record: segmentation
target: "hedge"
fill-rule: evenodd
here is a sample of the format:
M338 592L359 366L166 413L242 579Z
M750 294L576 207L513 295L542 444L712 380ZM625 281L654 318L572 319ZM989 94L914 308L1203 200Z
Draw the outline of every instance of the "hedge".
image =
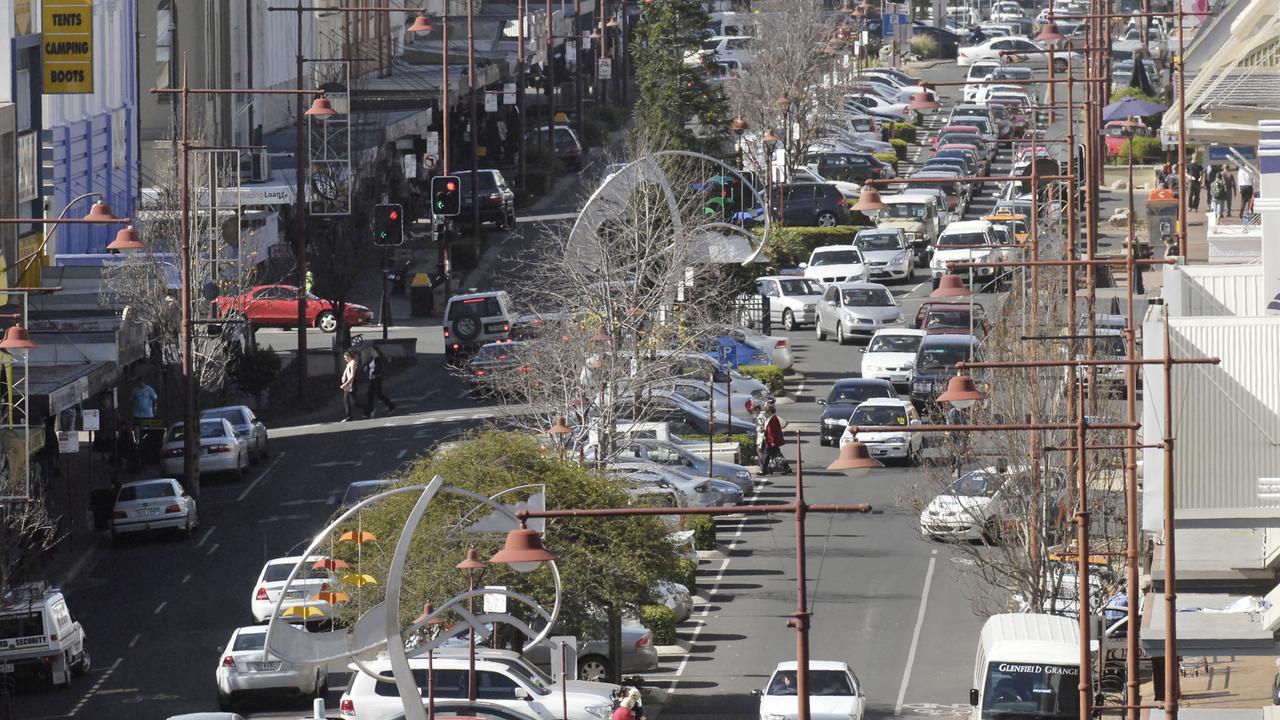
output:
M1118 162L1127 164L1132 147L1134 162L1140 162L1159 159L1164 155L1160 139L1156 137L1137 136L1127 140L1122 144L1117 156Z
M839 226L831 228L813 227L773 227L764 250L767 258L774 264L780 266L795 266L802 262L807 262L814 248L825 245L851 244L858 231L867 228L870 224L858 226Z
M879 160L888 163L896 169L898 162L898 155L895 153L875 153L874 157Z
M916 125L911 123L895 123L892 130L894 139L902 140L906 143L915 143L917 140L918 129Z
M696 594L697 575L698 563L694 560L687 558L679 558L676 562L677 575L675 581L685 586L689 591L691 595Z
M675 615L673 610L663 605L643 605L639 611L639 622L652 633L654 645L674 645L676 641Z
M748 464L756 458L756 444L754 435L737 434L731 435L719 434L712 438L716 444L734 442L738 443L737 458L740 464ZM705 442L709 440L709 435L686 435L682 436L683 440Z
M710 550L715 549L717 542L717 531L715 522L711 517L703 515L688 516L686 528L693 531L694 548L698 550Z
M778 396L784 394L783 377L783 371L775 365L741 365L738 369L742 375L756 379L763 383L771 394Z
M898 160L905 160L908 148L908 141L895 137L890 140L890 143L893 147Z
M909 41L909 45L913 53L922 58L930 58L939 56L940 47L938 42L931 37L926 35L913 35Z

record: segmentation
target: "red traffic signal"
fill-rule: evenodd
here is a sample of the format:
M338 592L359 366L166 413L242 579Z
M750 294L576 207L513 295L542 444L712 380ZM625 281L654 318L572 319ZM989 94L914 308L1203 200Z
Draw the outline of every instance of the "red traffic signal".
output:
M372 232L374 244L380 246L397 246L403 244L403 210L400 204L383 204L375 207Z
M442 175L431 178L431 199L433 216L440 217L446 217L459 215L461 211L461 198L460 183L457 176Z

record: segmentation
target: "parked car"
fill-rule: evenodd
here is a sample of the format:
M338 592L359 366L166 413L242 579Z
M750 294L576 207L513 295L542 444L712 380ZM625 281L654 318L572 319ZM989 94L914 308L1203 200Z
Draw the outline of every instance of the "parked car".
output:
M805 165L815 169L817 173L826 178L862 184L868 180L892 177L886 170L885 164L876 158L871 153L828 151L811 151L805 158Z
M925 36L933 40L938 46L938 57L944 59L951 59L956 57L961 37L957 33L941 28L937 28L917 21L911 28L911 37Z
M513 379L521 376L531 370L530 365L524 358L528 351L528 345L525 341L490 342L481 346L466 364L466 379L472 387L493 390L503 389L511 391Z
M196 501L185 490L177 480L170 478L159 478L124 483L117 493L111 516L110 532L113 540L123 534L158 529L178 529L189 537L199 524Z
M196 461L197 471L202 475L221 473L230 474L237 480L241 479L250 462L250 440L239 435L229 421L221 417L200 419ZM161 453L161 464L163 472L172 475L183 475L184 465L185 423L175 423L167 430Z
M705 407L710 403L714 406L716 415L722 415L728 412L745 413L749 404L756 400L751 395L731 394L723 384L710 382L710 378L683 378L673 377L657 380L645 386L645 394L649 397L665 397L676 396L695 404L699 404ZM619 393L627 393L626 388L620 388Z
M735 413L731 415L720 414L710 417L705 403L694 403L677 395L648 397L640 409L642 418L627 418L631 408L630 398L620 399L617 417L621 420L643 420L649 422L664 422L670 424L672 432L682 435L697 435L718 434L731 430L730 434L743 433L755 435L755 421L744 413Z
M706 355L719 363L726 359L730 367L736 368L744 366L763 365L772 364L772 359L767 352L732 335L724 334L706 339L705 345L707 348Z
M997 241L990 222L983 220L954 222L943 231L934 247L931 274L932 287L936 289L943 275L949 273L948 262L981 262L986 260L997 261L1003 260L1003 256L996 247ZM976 285L975 290L990 286L999 278L1001 268L983 266L956 272L967 282L971 275Z
M929 335L944 334L966 334L984 337L990 328L985 309L981 304L961 302L950 302L946 300L929 300L921 303L914 320L913 326Z
M299 288L293 285L277 284L257 286L238 296L216 298L212 303L218 316L233 319L242 319L256 327L296 327L298 323L298 306ZM335 332L339 324L336 312L337 303L307 292L305 316L308 327L316 327L327 333ZM343 316L349 326L361 326L373 323L373 313L368 307L348 302L343 309Z
M979 59L989 59L1036 68L1044 68L1048 66L1049 56L1042 44L1020 37L1002 37L990 39L973 46L962 47L958 49L956 62L959 67L967 67ZM1065 72L1068 66L1068 51L1059 51L1053 55L1054 71ZM1078 64L1082 57L1077 53L1072 52L1070 62Z
M808 660L808 678L810 717L814 720L863 720L866 702L865 694L857 677L845 662L817 660ZM760 697L758 720L796 720L798 715L796 681L797 662L787 661L778 664L763 689L752 692Z
M865 347L861 365L862 378L888 380L897 388L908 389L919 345L925 333L921 330L910 328L886 328L877 331Z
M478 180L475 191L480 209L480 223L492 223L500 230L513 228L516 220L515 203L515 194L506 181L501 171L496 169L479 169L477 173ZM455 219L465 224L471 223L473 217L472 204L472 176L469 170L451 172L459 179L459 192L461 211Z
M946 334L942 335L928 335L922 340L913 371L910 396L918 411L934 416L940 415L936 400L937 396L946 390L947 383L955 373L956 364L962 361L976 361L981 359L978 351L979 343L977 338L968 335Z
M855 202L861 193L862 186L858 183L827 178L818 173L816 169L808 166L793 169L788 184L795 184L816 183L833 185L847 200Z
M775 190L771 205L771 212L787 226L808 226L831 227L850 224L851 220L847 200L835 185L816 183L801 183L799 184L787 184Z
M1005 510L1002 493L1007 483L1016 478L1029 476L1028 469L1024 467L1011 469L989 466L966 473L935 497L923 510L920 517L920 529L923 536L929 539L995 542L1001 534Z
M756 279L756 289L759 294L769 298L769 310L772 322L778 323L786 330L793 331L814 321L816 304L822 293L822 287L814 280L802 277L776 276L765 276Z
M741 504L743 493L737 484L718 479L694 476L676 467L645 460L619 458L609 461L606 467L610 474L625 478L629 482L650 485L655 484L672 490L680 507L721 507Z
M574 129L565 125L556 125L554 131L554 145L552 149L556 157L567 169L575 171L581 170L583 165L583 147ZM530 131L526 139L527 146L540 147L547 146L551 132L548 126L544 125L536 129Z
M219 709L226 711L236 710L247 696L286 693L294 696L321 697L327 692L327 673L324 665L299 664L284 660L273 654L264 654L267 627L263 626L251 626L234 629L215 670Z
M56 688L69 688L73 678L87 674L92 666L82 626L73 616L63 592L42 582L17 585L0 600L0 661L13 681L41 680Z
M329 618L332 612L332 605L325 597L315 597L330 588L335 582L332 572L325 566L329 559L323 556L290 556L270 560L263 567L254 585L250 597L250 609L255 621L262 624L271 619L276 603L284 591L284 599L280 607L282 618L295 622L305 622L320 618ZM302 566L297 575L286 590L285 583L293 569L301 562Z
M795 361L789 338L781 336L766 335L755 329L743 327L725 327L718 330L718 336L731 338L737 343L753 347L767 355L770 363L784 371L790 369Z
M486 343L509 340L514 319L508 294L504 291L485 292L454 295L446 303L442 328L445 344L446 364L455 364L467 358Z
M732 394L750 396L753 400L762 401L772 398L766 385L757 379L745 376L733 368L723 369L718 360L695 352L670 353L675 356L668 359L672 377L702 379L709 378L721 388L727 383ZM659 351L659 356L663 356L663 351Z
M650 672L658 668L658 656L651 632L632 618L624 615L622 625L622 646L621 661L623 674L632 674ZM572 692L575 686L604 686L608 688L616 687L605 683L610 661L608 642L602 638L592 638L578 641L578 681L569 681L568 689ZM551 667L549 643L542 643L536 646L527 646L523 652L529 661L543 667ZM560 706L556 705L557 719Z
M744 496L754 491L754 483L751 473L745 466L710 460L695 453L687 446L672 442L653 439L634 439L620 446L617 457L622 458L643 460L678 469L693 477L712 477L732 483L738 487ZM708 474L708 463L711 467Z
M1130 130L1125 121L1109 121L1104 126L1104 133L1108 156L1113 157L1118 156L1129 139ZM1152 130L1139 120L1131 131L1134 137L1148 137L1152 135Z
M871 398L888 398L893 399L898 397L893 385L888 380L865 378L844 378L836 381L826 398L817 400L823 409L820 419L820 445L834 445L843 432L855 408L863 402Z
M900 323L903 319L895 299L885 286L875 283L841 282L829 285L818 305L815 332L818 340L825 340L829 332L834 334L836 342L844 344L854 337L869 337L882 328Z
M870 278L878 282L910 282L914 274L914 256L906 241L905 233L899 228L878 228L859 231L855 237L854 244L862 253L864 260L869 267Z
M269 437L267 427L256 416L252 409L243 405L210 408L202 411L200 417L204 419L222 418L227 420L241 437L247 441L251 463L267 456L269 451L268 444Z
M461 720L541 720L540 717L527 711L496 705L492 703L479 701L473 702L465 700L438 700L433 703L435 718L457 718ZM394 715L390 720L405 720L404 713Z
M478 699L533 715L544 720L562 718L562 709L567 712L567 720L609 720L611 712L611 695L616 687L600 683L567 682L563 688L559 684L546 685L507 665L484 657L491 651L485 651L475 662ZM352 674L339 703L340 716L347 720L388 720L403 712L404 706L395 683L381 681L357 669ZM469 658L442 653L431 659L433 697L441 699L467 699ZM429 658L416 657L408 661L425 703L428 683ZM366 660L364 666L387 680L392 677L389 659Z
M937 201L925 196L908 194L882 195L881 200L887 207L876 215L877 228L895 228L901 230L914 255L915 264L919 267L927 267L929 259L929 246L934 243L940 231L942 224Z
M827 245L814 248L807 262L800 265L805 277L816 280L824 285L847 281L855 281L868 282L870 275L870 270L857 247L853 245Z
M908 465L919 465L924 438L922 433L905 431L900 432L886 431L869 432L865 431L852 432L857 427L896 426L905 428L921 424L920 417L911 402L895 398L871 398L858 405L853 412L839 441L840 446L855 441L864 442L873 458L899 460Z

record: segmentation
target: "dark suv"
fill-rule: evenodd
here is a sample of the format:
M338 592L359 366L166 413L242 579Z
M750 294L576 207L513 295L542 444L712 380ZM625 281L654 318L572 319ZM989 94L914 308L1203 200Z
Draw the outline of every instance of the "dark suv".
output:
M937 405L937 396L945 391L950 378L955 375L957 362L981 360L978 350L979 341L969 334L936 334L924 336L918 350L910 385L910 400L921 413L937 417L942 414Z
M493 223L500 229L508 229L514 226L516 216L514 206L515 196L501 172L495 169L482 169L477 171L476 193L479 206L481 223ZM459 178L461 211L456 219L463 223L470 223L473 217L472 204L472 176L470 170L453 173Z
M797 183L785 185L775 190L771 205L771 210L774 218L779 218L786 226L810 226L831 227L851 224L851 217L847 201L833 183Z
M890 176L891 167L868 153L848 152L814 152L806 156L806 164L815 167L819 175L832 180L862 183L870 179L878 179Z

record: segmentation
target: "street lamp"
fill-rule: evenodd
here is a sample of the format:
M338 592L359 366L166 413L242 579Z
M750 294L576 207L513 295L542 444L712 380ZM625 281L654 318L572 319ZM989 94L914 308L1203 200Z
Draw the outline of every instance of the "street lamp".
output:
M766 203L765 212L767 217L772 211L772 206L773 198L772 191L773 169L773 157L779 138L770 127L761 138L765 149L765 165L764 169L766 176Z
M3 340L0 340L0 350L8 351L33 349L39 346L30 337L28 332L20 321L9 327L5 332Z
M888 207L881 199L879 193L867 183L861 190L858 200L850 209L864 214L883 210Z
M126 251L136 251L144 249L145 245L140 240L139 235L131 224L118 231L113 241L106 246L107 251L123 252Z
M507 536L504 549L490 557L490 562L508 565L515 572L527 573L536 570L542 563L554 561L556 556L545 548L537 531L527 528L522 520L520 528L510 531Z
M972 290L967 286L959 275L953 272L949 272L941 277L937 288L930 293L930 297L965 297L972 296Z
M469 548L463 560L458 563L455 567L465 572L468 582L468 592L473 593L475 589L475 571L486 568L486 563L480 560L474 548ZM477 691L475 639L476 630L472 626L469 636L468 700L474 703L477 698ZM468 595L468 614L474 614L474 595Z
M869 470L883 467L882 463L871 456L868 449L864 443L855 440L841 446L838 458L830 464L827 469L832 470L844 470L849 471L849 475L856 477L866 475Z
M731 122L730 127L731 132L736 136L736 163L740 170L742 167L742 144L741 137L750 127L746 120L740 114Z
M946 391L937 397L937 401L949 403L958 409L963 410L970 408L977 402L985 399L986 395L977 390L974 380L968 375L961 374L950 378Z

